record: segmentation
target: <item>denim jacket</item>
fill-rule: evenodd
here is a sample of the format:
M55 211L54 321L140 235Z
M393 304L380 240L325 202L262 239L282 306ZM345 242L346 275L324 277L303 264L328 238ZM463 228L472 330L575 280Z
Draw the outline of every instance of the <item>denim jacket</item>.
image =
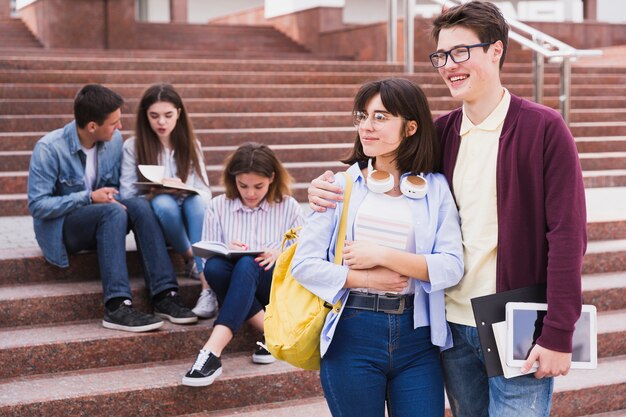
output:
M444 289L456 285L463 275L464 267L459 215L447 183L443 174L429 174L425 176L430 187L424 199L407 199L413 215L414 231L414 245L416 253L425 254L430 282L415 280L415 305L426 303L429 317L421 317L418 309L414 309L414 328L430 324L432 343L442 350L452 347L452 338L445 314ZM343 287L349 270L347 266L334 264L334 254L340 217L343 204L339 203L336 209L328 209L323 213L313 212L308 218L298 240L298 246L294 255L291 272L295 279L310 291L331 304L335 304L338 300L342 299L342 307L339 312L331 310L327 316L320 339L320 349L322 357L330 345L349 292ZM350 198L347 221L346 240L354 240L354 224L357 212L368 191L359 166L355 164L348 169L354 182ZM346 178L342 175L335 175L335 184L343 188Z
M63 222L66 215L77 208L90 204L90 191L84 183L85 155L81 148L75 121L72 121L63 128L52 131L39 140L34 148L30 163L28 182L28 209L34 220L34 229L37 241L47 261L59 267L69 267L68 255L63 242ZM121 133L116 130L111 140L97 143L97 177L94 189L119 186L120 166L123 139Z

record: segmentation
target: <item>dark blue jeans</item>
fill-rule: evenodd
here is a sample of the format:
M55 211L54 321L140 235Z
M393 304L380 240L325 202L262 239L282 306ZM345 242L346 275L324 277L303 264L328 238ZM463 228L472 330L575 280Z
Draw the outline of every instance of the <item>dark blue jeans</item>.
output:
M244 256L234 263L223 257L215 256L206 261L204 270L205 278L217 297L220 308L217 318L214 323L226 326L235 334L244 322L265 308L268 303L272 279L273 267L268 272L259 266L252 256Z
M74 210L65 217L63 229L64 241L68 253L75 253L82 250L95 249L98 254L98 261L103 288L104 302L116 297L132 298L128 277L125 240L129 230L133 230L142 264L147 287L152 296L166 290L178 288L173 267L168 254L163 234L149 202L143 198L133 198L121 201L127 209L117 204L92 204Z
M484 357L480 345L477 328L453 323L449 323L452 331L454 347L443 352L443 360L446 390L453 415L457 417L486 417L490 416L505 417L548 417L550 412L553 384L553 378L536 379L533 374L507 379L502 376L488 378L484 364Z
M344 308L329 348L321 362L320 378L327 402L334 417L381 417L385 415L385 401L389 417L443 417L445 408L443 380L439 349L430 342L430 326L413 329L413 309L408 309L402 314L398 315Z

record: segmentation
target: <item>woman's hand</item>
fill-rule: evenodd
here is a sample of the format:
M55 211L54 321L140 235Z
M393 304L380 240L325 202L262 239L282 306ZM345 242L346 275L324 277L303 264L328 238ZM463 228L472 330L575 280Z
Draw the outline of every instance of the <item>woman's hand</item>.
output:
M256 258L255 257L255 261L259 263L259 266L264 267L264 270L267 271L273 267L277 259L281 253L279 249L270 249L266 248L265 251Z
M367 288L387 292L398 293L407 288L409 277L401 275L396 272L384 267L378 266L361 272L365 274L364 287Z
M343 250L343 256L344 264L350 267L350 269L367 269L372 268L381 264L380 257L384 257L386 248L375 243L364 241L346 241Z
M246 244L242 242L237 240L233 240L228 246L231 250L243 251L247 251L249 248Z

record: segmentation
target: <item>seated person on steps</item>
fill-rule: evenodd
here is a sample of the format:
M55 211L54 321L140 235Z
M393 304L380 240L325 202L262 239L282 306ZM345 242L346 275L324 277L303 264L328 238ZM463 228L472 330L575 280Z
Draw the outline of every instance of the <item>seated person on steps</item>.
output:
M191 368L183 378L183 384L190 386L208 386L222 373L221 354L243 323L247 322L259 331L263 332L264 308L268 303L274 264L280 253L283 235L290 228L300 226L303 221L303 212L298 202L289 195L290 176L275 155L266 145L248 143L241 146L227 159L222 177L226 193L210 200L203 231L203 240L222 242L237 250L264 250L258 257L244 256L233 262L224 257L215 256L207 260L204 269L204 274L217 296L220 308L212 333ZM274 359L264 346L264 341L260 341L252 357L253 362L263 364L272 363Z
M105 308L103 327L134 332L142 332L157 329L164 324L160 318L134 309L126 261L125 237L129 230L133 230L143 268L147 288L152 298L155 314L178 324L196 323L198 318L181 302L174 272L158 222L147 200L139 198L118 200L118 192L122 146L121 126L121 108L124 100L116 93L100 85L91 84L83 86L74 100L74 120L62 128L50 132L37 142L31 158L28 181L28 206L34 221L35 235L47 261L59 267L69 267L69 255L89 248L97 251Z
M201 281L202 291L193 312L201 318L210 318L216 314L217 302L214 294L206 282L202 269L202 259L193 256L191 245L200 240L205 212L211 195L200 143L194 135L191 122L181 97L171 84L154 84L145 91L138 105L136 120L135 137L128 139L123 146L120 193L122 198L142 196L148 199L156 215L166 240L174 249L184 257L186 275ZM198 194L174 188L153 187L141 188L136 185L139 179L138 165L159 165L164 167L164 179L193 187L197 190Z

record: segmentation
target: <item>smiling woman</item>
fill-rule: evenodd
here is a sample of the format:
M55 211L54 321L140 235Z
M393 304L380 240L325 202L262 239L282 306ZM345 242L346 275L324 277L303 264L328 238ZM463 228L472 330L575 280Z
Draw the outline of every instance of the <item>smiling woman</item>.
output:
M443 377L438 352L451 346L451 335L445 322L444 289L457 284L463 273L461 237L457 210L444 177L437 172L439 164L439 144L426 98L420 87L409 79L393 78L363 84L354 99L353 120L357 133L351 153L343 162L351 165L347 171L353 180L342 262L334 262L339 216L344 208L340 202L336 209L312 213L301 233L290 271L299 283L331 305L341 304L343 308L330 310L322 331L320 345L321 360L320 379L332 415L373 416L389 415L441 417L444 413ZM335 177L336 186L345 187L344 175Z

